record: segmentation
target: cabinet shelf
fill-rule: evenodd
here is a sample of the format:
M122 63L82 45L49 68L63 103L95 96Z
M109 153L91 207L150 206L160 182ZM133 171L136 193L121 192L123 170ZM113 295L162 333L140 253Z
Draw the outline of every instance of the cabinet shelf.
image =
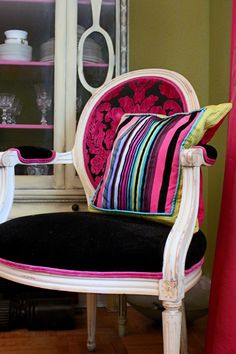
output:
M47 67L54 66L54 61L22 61L4 60L0 60L0 65L9 66L21 66L25 67L30 66ZM88 61L84 62L84 67L104 68L107 68L109 64L105 63L99 63L87 62Z
M86 61L83 63L84 67L95 68L107 68L108 66L108 64L106 63L100 63L86 62Z
M5 60L0 60L0 65L4 65L9 66L7 65L18 66L38 66L42 67L47 66L53 66L54 64L54 62L52 61L23 61Z
M55 0L1 0L1 2L7 2L24 3L55 3ZM78 4L81 5L86 5L91 4L90 0L78 0ZM115 5L115 0L103 0L103 4L106 5Z
M53 125L49 125L33 124L0 124L0 129L27 129L40 130L44 129L49 130L53 129Z
M39 3L46 4L55 3L55 0L1 0L1 2L13 2L26 3ZM78 0L78 4L81 5L90 5L90 0ZM104 5L115 5L115 0L103 0Z
M55 3L55 0L1 0L1 2L8 2L23 3Z
M110 5L114 6L116 3L116 1L114 0L103 0L103 5ZM78 0L78 4L81 5L90 5L91 3L91 1L89 0Z

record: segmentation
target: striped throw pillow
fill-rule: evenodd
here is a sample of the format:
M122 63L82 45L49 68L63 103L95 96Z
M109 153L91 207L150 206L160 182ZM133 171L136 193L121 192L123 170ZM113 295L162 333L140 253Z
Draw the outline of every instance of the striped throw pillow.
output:
M178 213L181 195L181 184L180 151L184 148L189 148L200 143L208 131L217 126L231 108L231 104L222 104L217 106L209 106L192 112L178 113L168 117L155 114L125 114L122 118L117 130L112 151L108 159L104 176L97 189L91 201L91 208L101 211L125 213L154 217L159 221L173 223Z

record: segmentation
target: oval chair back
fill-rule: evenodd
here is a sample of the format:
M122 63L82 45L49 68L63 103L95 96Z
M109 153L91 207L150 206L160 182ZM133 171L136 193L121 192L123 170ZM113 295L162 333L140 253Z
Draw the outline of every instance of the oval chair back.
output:
M160 69L144 69L124 74L114 79L109 83L103 86L90 98L81 114L77 129L76 137L73 152L74 162L85 191L88 202L93 195L104 173L106 162L112 147L116 129L122 116L126 113L156 113L170 116L175 113L194 110L199 108L199 104L198 99L192 86L183 76L173 71Z

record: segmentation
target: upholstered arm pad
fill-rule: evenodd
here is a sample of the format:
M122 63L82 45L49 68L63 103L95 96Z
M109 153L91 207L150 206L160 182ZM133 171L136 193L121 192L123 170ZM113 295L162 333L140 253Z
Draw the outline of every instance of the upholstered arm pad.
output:
M0 153L0 166L7 167L14 166L18 164L23 164L21 165L30 164L69 164L73 163L72 154L71 152L61 153L56 152L41 148L29 147L21 147L17 148L13 148Z
M182 166L191 167L195 167L203 165L208 166L214 165L216 161L217 156L217 152L215 148L213 146L209 145L197 145L199 146L194 146L190 149L186 149L181 152L181 162Z
M200 144L196 146L193 146L193 148L197 149L201 149L203 153L203 157L205 162L204 164L210 166L210 165L214 165L217 159L217 151L213 146L206 144Z

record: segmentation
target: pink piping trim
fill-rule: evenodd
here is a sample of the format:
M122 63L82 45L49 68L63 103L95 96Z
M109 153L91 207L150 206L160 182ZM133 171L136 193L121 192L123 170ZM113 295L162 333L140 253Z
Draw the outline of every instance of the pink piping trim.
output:
M203 156L206 163L210 165L214 165L216 161L216 159L209 158L207 154L207 152L205 148L201 146L194 146L191 148L198 148L202 150L203 152Z
M19 150L15 148L8 149L17 152L18 158L21 162L26 164L37 163L47 163L51 162L55 159L56 155L56 151L52 150L51 149L52 155L51 157L46 159L47 158L37 159L35 158L31 159L27 159L23 158Z
M162 272L107 272L85 271L81 271L61 269L55 268L38 266L30 265L14 262L4 259L0 258L0 263L8 267L20 269L24 271L29 271L38 273L42 273L58 275L65 276L75 276L85 278L91 277L96 278L133 278L156 279L162 279ZM204 262L204 258L190 268L185 271L185 276L191 273L202 266Z

